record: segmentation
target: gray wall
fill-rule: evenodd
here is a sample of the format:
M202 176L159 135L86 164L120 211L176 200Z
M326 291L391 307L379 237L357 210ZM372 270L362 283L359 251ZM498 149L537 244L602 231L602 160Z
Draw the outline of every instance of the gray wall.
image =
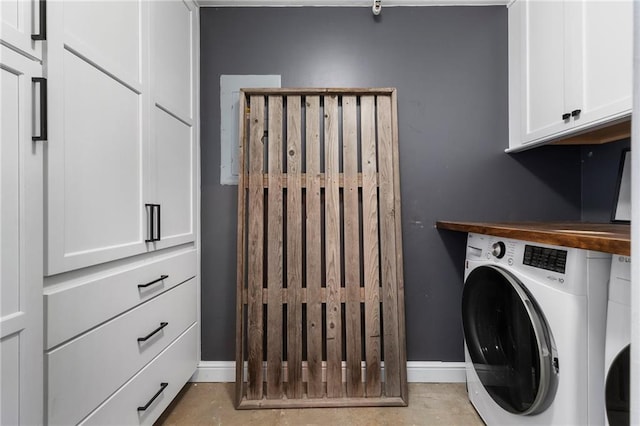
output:
M202 355L204 360L234 360L236 209L237 186L220 186L220 133L219 80L220 74L281 74L283 87L397 87L398 99L399 133L408 359L456 361L464 359L460 312L465 234L433 229L436 220L510 221L521 220L579 220L581 216L581 151L579 147L544 147L513 155L503 153L507 145L507 9L503 7L384 7L380 19L374 19L369 8L205 8L201 10L202 252Z
M611 218L612 211L615 200L620 162L623 149L630 148L630 139L628 138L616 142L599 145L591 145L583 146L581 150L582 164L582 220L586 222L608 222Z

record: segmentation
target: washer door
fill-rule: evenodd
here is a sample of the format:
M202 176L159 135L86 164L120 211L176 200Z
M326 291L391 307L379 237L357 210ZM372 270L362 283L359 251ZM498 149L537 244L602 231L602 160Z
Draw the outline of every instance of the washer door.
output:
M607 374L605 391L606 395L606 407L607 419L610 426L626 426L630 424L630 345L627 345L617 356L613 362Z
M488 265L476 268L468 276L463 290L462 307L464 334L469 354L475 370L481 382L489 394L502 408L511 413L523 415L532 415L542 412L552 403L557 387L557 379L559 364L552 335L538 306L523 285L509 272L498 267Z

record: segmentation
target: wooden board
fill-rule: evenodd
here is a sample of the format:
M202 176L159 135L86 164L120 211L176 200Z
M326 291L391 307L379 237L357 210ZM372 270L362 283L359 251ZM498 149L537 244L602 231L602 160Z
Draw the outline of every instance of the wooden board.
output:
M631 248L630 224L602 223L564 222L467 222L437 221L435 226L439 229L484 234L547 244L556 245L630 256Z
M238 252L236 368L236 408L336 407L347 406L401 406L407 404L406 360L396 94L394 89L245 89L241 94L238 219Z
M322 239L320 173L320 101L319 96L306 96L306 173L308 177L306 189L306 292L308 296L306 301L307 313L307 367L308 371L307 388L308 398L321 398L324 394L324 389L322 377L322 280Z
M249 186L248 200L251 213L248 217L248 245L247 249L248 269L248 334L247 338L248 358L248 378L247 399L261 399L263 395L263 376L262 372L263 350L263 312L262 293L263 285L264 228L263 213L264 195L262 185L262 180L264 152L263 136L264 132L264 97L254 96L251 99L249 150L249 170L248 174Z
M283 394L283 373L282 369L283 353L282 325L283 321L282 311L283 265L283 196L280 179L274 178L282 173L282 136L283 98L279 96L273 96L268 98L268 175L269 179L268 206L268 215L267 219L268 227L267 263L268 277L267 287L270 295L267 302L267 399L280 399Z
M339 168L339 148L338 99L337 95L324 96L325 140L325 173L326 177L325 198L325 250L327 299L326 306L327 397L342 397L342 340L341 307L339 296L341 285L341 273L340 208L338 180Z

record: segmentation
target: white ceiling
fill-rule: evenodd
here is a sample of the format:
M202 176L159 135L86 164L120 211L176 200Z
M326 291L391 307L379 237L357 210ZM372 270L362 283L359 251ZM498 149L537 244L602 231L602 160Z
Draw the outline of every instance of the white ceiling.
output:
M371 7L373 4L373 0L196 0L199 5L205 7L276 7L299 6L321 6L344 7L352 7L356 6L365 7ZM475 6L498 5L506 5L510 0L381 0L382 7L393 6Z

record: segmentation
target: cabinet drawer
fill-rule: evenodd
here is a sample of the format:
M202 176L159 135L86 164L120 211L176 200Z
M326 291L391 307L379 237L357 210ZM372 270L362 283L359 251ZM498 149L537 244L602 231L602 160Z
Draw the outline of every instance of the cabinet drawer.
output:
M111 395L117 389L157 355L172 341L196 321L196 281L192 279L178 286L74 340L46 354L48 377L48 418L50 424L76 424Z
M197 361L197 327L195 324L135 376L80 424L85 425L151 425L162 413L189 379L195 370ZM160 391L162 383L168 383L162 391L148 406L143 412L137 407L144 407Z
M185 281L196 275L196 250L190 250L180 254L166 257L98 278L88 278L72 286L61 289L45 291L46 337L45 348L50 349L88 330ZM156 281L163 276L168 277L145 287L138 287Z

